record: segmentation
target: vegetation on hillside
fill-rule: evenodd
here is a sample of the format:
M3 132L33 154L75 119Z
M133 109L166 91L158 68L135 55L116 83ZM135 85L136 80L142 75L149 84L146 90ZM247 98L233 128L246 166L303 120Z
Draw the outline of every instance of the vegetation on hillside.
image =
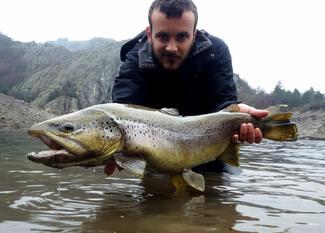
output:
M306 91L302 93L295 88L293 92L285 89L280 81L278 83L270 94L260 89L254 89L249 86L246 81L240 79L238 75L235 75L235 79L238 89L239 100L250 105L254 106L258 108L263 108L274 105L280 104L284 104L288 105L291 110L298 110L302 111L315 110L325 110L325 95L311 87L311 88Z

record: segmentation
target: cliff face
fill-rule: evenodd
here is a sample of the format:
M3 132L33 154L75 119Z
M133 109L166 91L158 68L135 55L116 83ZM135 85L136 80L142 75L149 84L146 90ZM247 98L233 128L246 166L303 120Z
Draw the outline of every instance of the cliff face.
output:
M43 44L15 42L6 37L0 35L0 53L2 48L6 49L0 56L0 74L1 92L33 104L54 113L59 114L66 113L100 103L111 102L111 91L114 80L117 74L120 63L119 58L119 52L122 42L117 42L110 40L105 41L101 39L101 43L89 48L72 52L61 46L56 46L49 43Z

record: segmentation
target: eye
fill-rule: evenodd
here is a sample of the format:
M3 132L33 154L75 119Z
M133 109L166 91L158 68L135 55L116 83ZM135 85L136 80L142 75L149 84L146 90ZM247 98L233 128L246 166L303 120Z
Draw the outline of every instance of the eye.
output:
M75 129L74 125L71 123L65 123L60 127L60 131L65 132L63 133L68 133L74 131Z
M164 43L168 42L169 38L169 37L168 33L164 32L160 32L156 34L156 38L163 43Z
M182 33L177 34L176 40L179 42L183 42L191 36L187 33L186 32L182 32Z

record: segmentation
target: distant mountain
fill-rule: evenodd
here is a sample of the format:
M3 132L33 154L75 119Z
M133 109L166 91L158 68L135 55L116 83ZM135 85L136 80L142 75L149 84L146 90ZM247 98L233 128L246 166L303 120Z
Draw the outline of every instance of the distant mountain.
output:
M116 41L112 39L101 38L97 37L89 40L81 41L70 41L66 38L59 38L58 40L54 41L48 41L47 43L57 46L62 46L69 50L69 51L74 52L78 50L81 50L93 48L99 48L108 44L112 44L116 43Z
M49 111L59 114L65 113L99 103L111 102L111 91L114 79L117 75L120 63L119 54L120 47L124 43L111 40L95 39L90 43L79 44L79 49L73 52L62 46L57 46L50 43L40 44L34 42L28 43L17 42L4 35L0 34L0 92L24 100Z

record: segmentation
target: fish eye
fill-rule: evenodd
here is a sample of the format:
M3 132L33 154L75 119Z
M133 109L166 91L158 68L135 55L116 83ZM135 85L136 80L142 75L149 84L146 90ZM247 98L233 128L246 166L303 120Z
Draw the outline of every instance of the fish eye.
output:
M61 131L65 133L68 133L74 131L75 128L73 124L68 122L68 123L63 124L60 128L60 132Z

